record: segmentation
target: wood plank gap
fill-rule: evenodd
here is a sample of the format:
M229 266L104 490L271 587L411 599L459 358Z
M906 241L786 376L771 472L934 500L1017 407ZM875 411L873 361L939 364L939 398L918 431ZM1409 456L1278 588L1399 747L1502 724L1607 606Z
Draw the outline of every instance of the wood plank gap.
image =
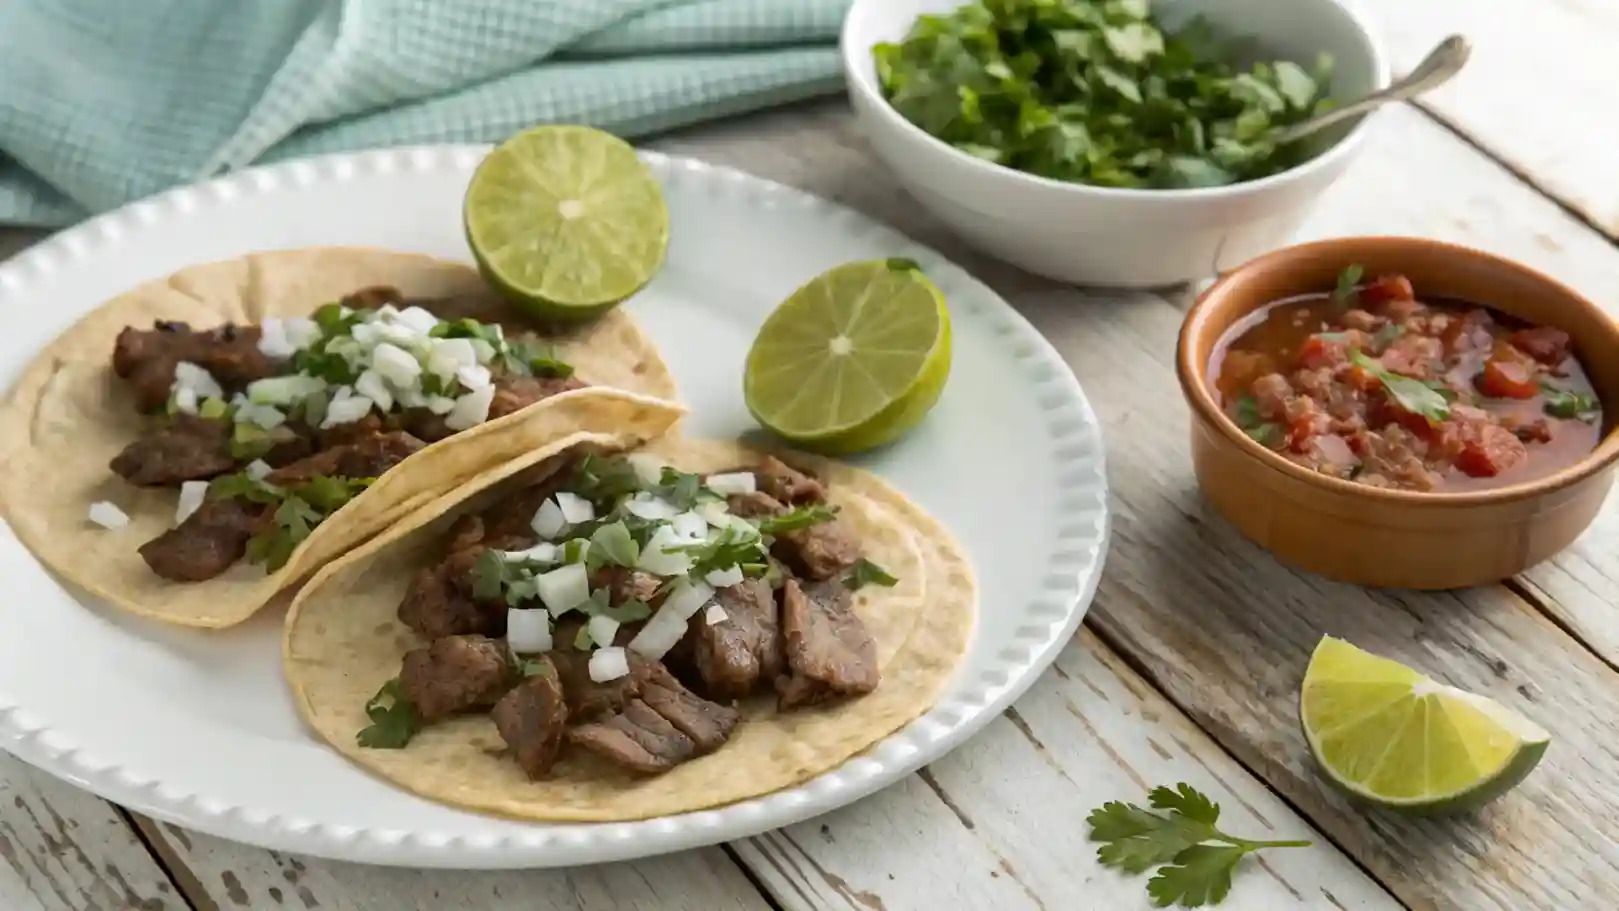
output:
M1547 188L1529 172L1509 159L1497 154L1488 146L1478 140L1432 105L1419 99L1407 103L1417 111L1478 153L1496 164L1551 203L1568 216L1590 229L1613 245L1619 246L1619 242L1601 225Z
M751 867L744 861L730 843L725 843L720 845L727 858L738 868L749 883L758 893L764 903L773 911L787 911Z
M1120 662L1129 668L1144 682L1155 689L1163 700L1174 706L1195 725L1203 731L1215 745L1237 764L1267 786L1273 795L1299 817L1310 823L1320 838L1354 863L1365 875L1384 889L1392 899L1407 911L1418 911L1341 841L1283 791L1275 787L1260 769L1254 768L1229 748L1216 731L1206 727L1193 706L1178 703L1146 665L1113 639L1101 624L1088 616L1084 624ZM1166 785L1173 782L1159 782Z
M200 880L174 851L167 839L155 828L160 824L150 818L136 813L116 804L110 804L115 812L125 821L162 871L167 877L179 896L195 911L220 911L218 904L214 901Z
M1550 600L1540 588L1527 578L1514 576L1500 583L1504 588L1572 640L1610 668L1619 672L1619 663L1587 642L1583 636L1545 603Z

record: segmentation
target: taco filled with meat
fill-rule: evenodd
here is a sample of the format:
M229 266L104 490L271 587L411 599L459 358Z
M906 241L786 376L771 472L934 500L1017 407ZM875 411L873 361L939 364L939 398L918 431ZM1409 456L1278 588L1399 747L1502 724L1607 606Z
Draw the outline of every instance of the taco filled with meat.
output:
M221 628L244 620L281 590L430 500L507 460L518 459L576 428L610 431L632 444L664 433L679 416L673 380L648 338L620 311L563 332L538 334L467 266L416 255L357 248L321 248L264 254L187 269L113 299L72 325L29 366L0 409L0 502L19 539L60 575L130 612L184 625Z
M299 711L320 736L360 765L419 795L462 807L535 820L624 820L666 815L739 801L785 788L830 770L923 713L936 702L965 650L975 621L978 589L964 551L938 522L877 477L834 462L752 450L738 444L664 437L628 455L594 444L561 449L528 467L505 466L450 494L320 572L299 594L285 622L284 665Z

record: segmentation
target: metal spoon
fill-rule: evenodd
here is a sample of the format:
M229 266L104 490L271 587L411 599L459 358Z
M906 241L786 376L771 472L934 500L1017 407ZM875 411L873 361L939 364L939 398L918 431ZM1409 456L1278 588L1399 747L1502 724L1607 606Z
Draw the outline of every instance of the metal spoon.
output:
M1438 44L1423 60L1406 75L1382 90L1299 123L1272 131L1266 138L1269 143L1280 145L1301 139L1345 119L1365 113L1391 102L1407 100L1443 85L1459 72L1469 59L1471 47L1466 38L1460 35L1451 35Z

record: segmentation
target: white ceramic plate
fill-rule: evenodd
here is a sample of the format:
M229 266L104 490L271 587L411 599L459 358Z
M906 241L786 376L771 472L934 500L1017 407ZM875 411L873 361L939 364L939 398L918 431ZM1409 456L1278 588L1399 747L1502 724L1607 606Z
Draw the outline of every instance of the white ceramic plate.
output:
M285 692L279 665L279 610L221 634L175 629L126 617L64 587L1 529L0 746L50 772L139 811L214 835L287 851L360 861L430 867L487 868L567 865L636 857L732 839L798 821L870 794L959 745L1028 687L1076 628L1095 591L1109 531L1100 427L1071 373L1050 346L998 296L940 256L855 213L788 188L700 163L647 154L665 189L673 222L668 262L653 283L628 305L661 347L693 412L688 434L730 437L751 427L740 393L743 356L756 328L777 302L818 272L850 258L914 257L947 295L954 325L954 367L946 393L923 425L889 450L861 459L947 523L969 550L983 585L981 613L971 650L939 706L858 758L799 787L730 807L644 822L590 825L525 824L450 809L409 795L353 767L303 729ZM329 157L251 171L155 197L68 230L0 268L0 381L8 388L32 354L87 310L126 288L189 265L262 250L325 244L367 244L466 259L459 208L467 180L486 148L432 147Z

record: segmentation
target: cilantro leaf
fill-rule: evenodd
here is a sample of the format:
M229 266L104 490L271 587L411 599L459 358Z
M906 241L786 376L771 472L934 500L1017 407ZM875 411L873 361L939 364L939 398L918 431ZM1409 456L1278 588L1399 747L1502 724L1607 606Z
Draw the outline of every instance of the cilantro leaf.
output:
M1595 396L1559 387L1547 381L1542 381L1540 385L1542 393L1546 400L1544 406L1545 412L1555 417L1567 419L1577 419L1587 423L1593 423L1601 414L1601 404Z
M645 602L638 599L629 599L617 606L607 606L600 609L597 613L610 618L622 624L632 623L647 619L652 613L652 608Z
M254 535L248 542L246 555L250 563L262 563L271 573L284 566L298 545L307 538L314 528L374 482L375 478L346 478L318 475L291 487L283 487L239 473L220 477L210 483L208 496L216 498L234 498L273 508L269 527Z
M651 493L667 501L680 510L688 510L695 506L703 485L701 475L681 472L671 467L665 466L662 471L659 483L652 488Z
M630 568L634 567L640 555L640 549L624 522L616 521L597 528L590 537L591 546L589 552L590 558L607 564Z
M1101 864L1137 875L1158 866L1156 873L1146 887L1155 906L1194 908L1218 903L1229 894L1232 874L1241 858L1252 852L1268 848L1310 846L1311 841L1257 841L1229 835L1215 827L1220 815L1219 805L1185 782L1172 787L1155 787L1148 796L1153 810L1120 801L1108 802L1088 815L1090 841L1101 843L1096 856Z
M792 508L772 516L764 517L757 524L762 535L777 535L806 528L813 525L831 521L836 518L837 508L822 506L807 506Z
M415 706L400 695L397 678L386 682L365 706L365 712L371 724L357 734L357 742L360 747L382 749L398 749L404 747L424 725Z
M757 535L732 525L723 529L720 534L707 541L692 544L664 547L665 552L680 552L692 555L691 575L699 577L709 572L728 569L739 564L762 562L766 556L763 540Z
M1350 265L1340 272L1332 296L1333 301L1340 304L1349 304L1358 296L1358 286L1362 279L1364 272L1364 267L1357 263Z
M899 580L877 564L865 558L861 558L855 564L850 571L845 581L846 586L852 590L858 590L869 584L873 584L884 587L892 587L897 584Z
M621 456L602 456L591 453L581 457L564 489L586 499L599 506L615 501L620 497L638 492L642 489L642 479L627 459Z
M293 442L297 437L295 432L285 425L281 425L269 430L249 422L241 422L234 425L231 439L228 444L228 454L237 461L248 461L259 458L267 454L278 445Z
M1232 411L1232 417L1245 434L1267 448L1279 449L1285 440L1285 433L1280 424L1265 419L1261 413L1256 399L1251 395L1244 394L1235 400Z
M484 549L475 557L472 569L474 599L481 601L494 601L502 598L508 581L508 565L500 552L492 549Z
M1378 361L1356 349L1349 353L1353 363L1377 377L1390 397L1401 408L1435 422L1447 420L1451 415L1448 398L1424 381L1390 372Z

